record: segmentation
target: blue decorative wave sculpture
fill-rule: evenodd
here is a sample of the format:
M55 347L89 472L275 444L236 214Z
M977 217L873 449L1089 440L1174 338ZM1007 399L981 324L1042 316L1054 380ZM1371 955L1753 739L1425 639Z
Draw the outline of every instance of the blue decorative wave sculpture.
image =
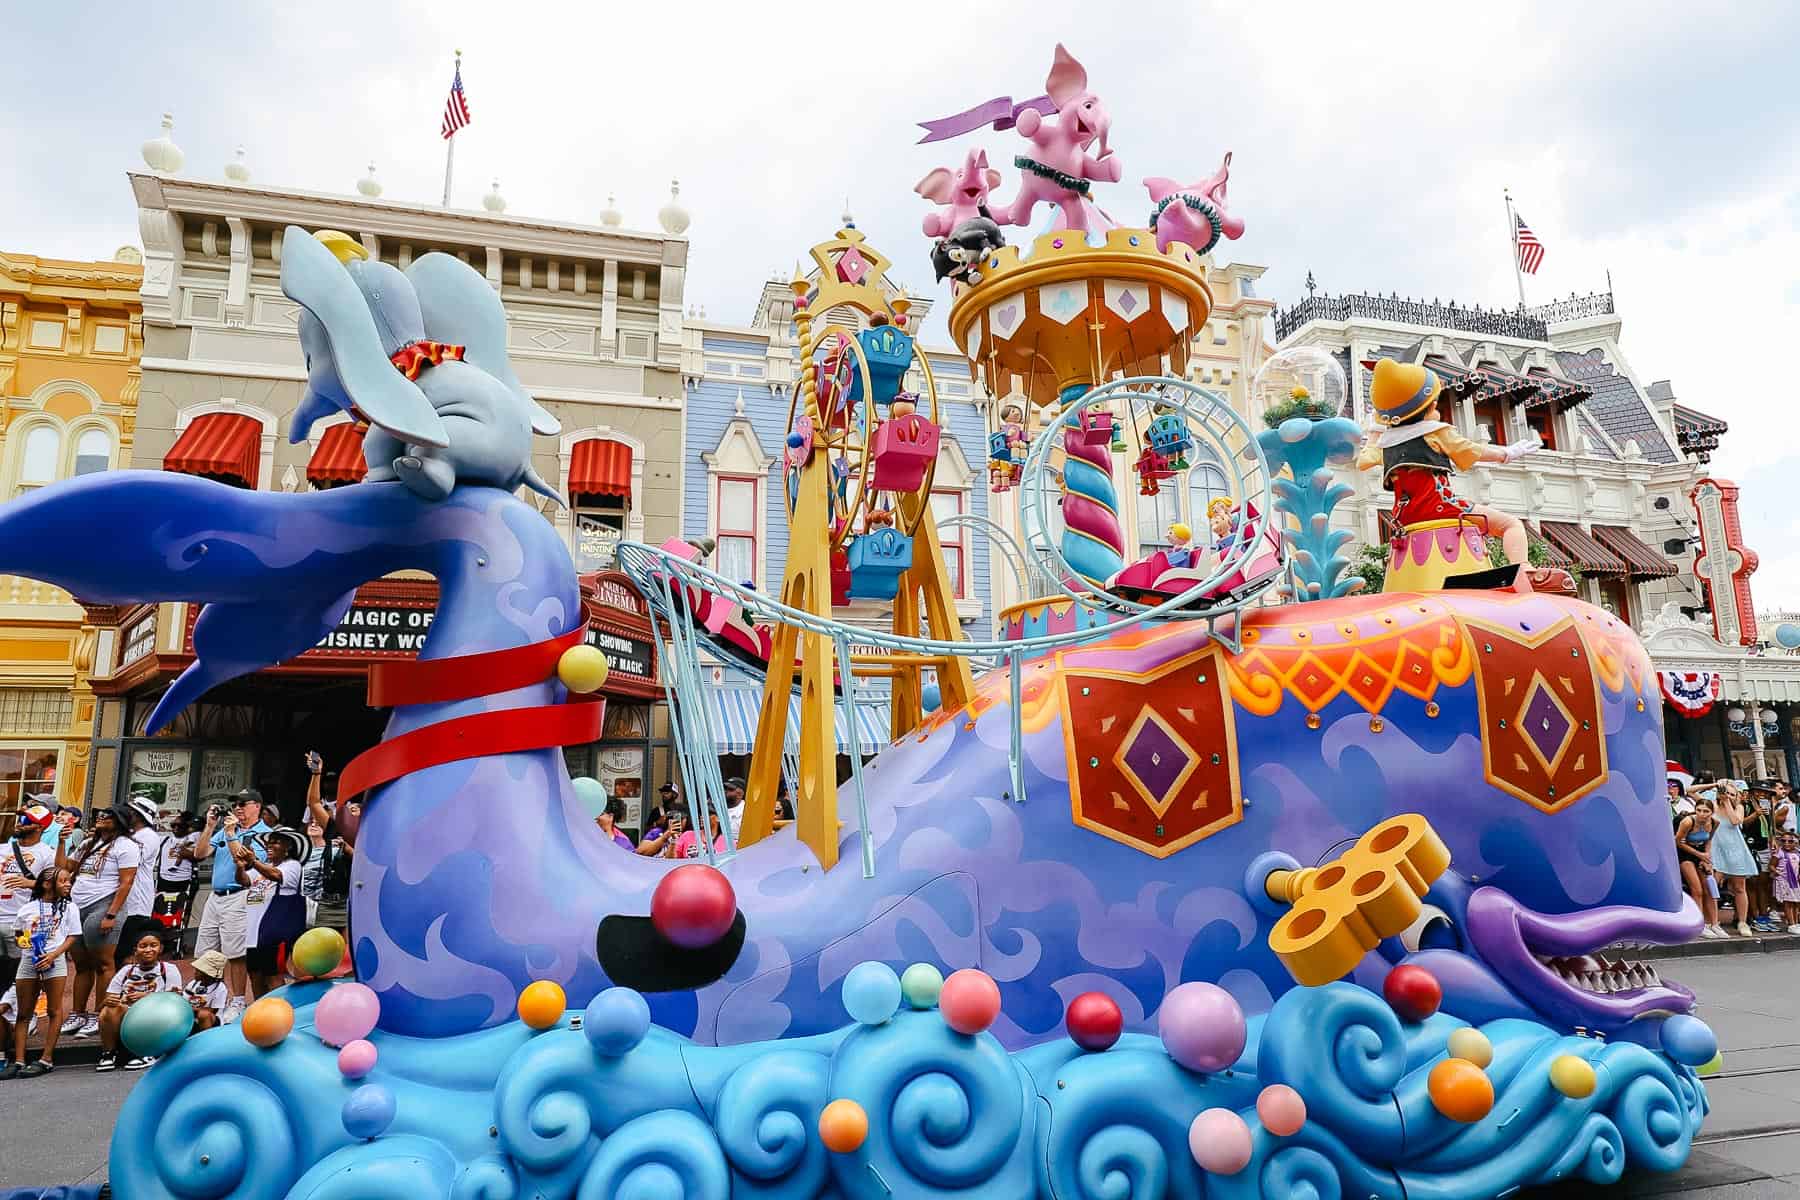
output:
M1667 1170L1683 1161L1707 1108L1694 1072L1645 1047L1560 1034L1532 1021L1488 1022L1496 1103L1489 1119L1463 1126L1436 1113L1424 1085L1458 1020L1443 1015L1404 1025L1379 997L1351 983L1291 991L1251 1024L1251 1045L1233 1069L1206 1075L1177 1066L1155 1036L1128 1034L1110 1050L1087 1053L1063 1038L1011 1053L989 1034L959 1035L934 1011L904 1009L888 1022L802 1038L725 1047L703 1046L656 1027L623 1055L605 1054L568 1019L539 1034L519 1024L426 1041L378 1032L379 1064L366 1081L340 1079L333 1051L314 1038L309 1018L324 984L286 989L298 1012L294 1032L278 1047L257 1050L230 1028L202 1034L143 1079L121 1112L111 1166L119 1197L337 1198L687 1200L997 1196L1103 1200L1289 1197L1467 1200L1561 1179L1613 1183L1627 1163ZM1188 1151L1188 1125L1196 1113L1215 1106L1238 1111L1253 1134L1252 1160L1234 1175L1208 1175ZM361 1082L385 1085L399 1101L393 1126L371 1141L346 1135L335 1110ZM838 1098L856 1101L871 1117L867 1141L853 1153L828 1152L814 1132L821 1109ZM1308 1117L1300 1132L1279 1138L1262 1127L1254 1105L1261 1088L1283 1082L1306 1097ZM1550 1087L1547 1063L1563 1053L1588 1059L1600 1081L1591 1096L1573 1100Z

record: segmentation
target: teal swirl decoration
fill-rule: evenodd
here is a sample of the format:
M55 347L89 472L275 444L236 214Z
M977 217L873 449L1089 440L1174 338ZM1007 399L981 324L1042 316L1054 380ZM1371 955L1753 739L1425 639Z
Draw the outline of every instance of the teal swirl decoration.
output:
M1002 1196L1070 1200L1471 1200L1571 1179L1599 1188L1631 1168L1668 1171L1680 1166L1706 1113L1706 1095L1693 1071L1642 1045L1568 1036L1530 1020L1486 1022L1496 1103L1490 1117L1464 1126L1439 1115L1425 1082L1459 1020L1441 1013L1422 1024L1402 1024L1381 997L1349 983L1285 992L1252 1027L1240 1068L1209 1075L1180 1068L1153 1035L1127 1034L1106 1052L1085 1052L1061 1037L1009 1054L993 1036L954 1033L935 1010L903 1010L886 1022L811 1037L708 1047L655 1027L632 1048L605 1055L569 1017L542 1033L514 1024L427 1041L376 1030L376 1081L397 1096L395 1123L375 1139L350 1138L335 1116L352 1089L310 1027L318 986L286 990L296 1007L295 1030L275 1049L252 1048L234 1026L197 1035L143 1076L123 1107L111 1150L114 1191L133 1200L349 1200L377 1194L420 1200L929 1200ZM1192 1159L1186 1133L1196 1114L1211 1107L1235 1111L1251 1131L1252 1160L1241 1172L1209 1176ZM866 1142L851 1153L827 1152L816 1133L821 1109L838 1099L856 1101L870 1118ZM1261 1128L1255 1099L1268 1083L1291 1085L1307 1102L1307 1123L1287 1138ZM1593 1095L1569 1099L1549 1084L1549 1064L1565 1053L1586 1058L1597 1072Z
M696 1115L680 1111L662 1111L641 1116L622 1125L602 1143L581 1178L575 1200L728 1200L732 1193L730 1175L723 1152L711 1127Z
M1047 1132L1048 1192L1072 1200L1147 1200L1168 1195L1201 1195L1203 1174L1189 1151L1187 1135L1191 1114L1210 1107L1253 1106L1258 1087L1253 1076L1228 1072L1211 1076L1171 1069L1171 1063L1158 1038L1134 1034L1104 1054L1077 1054L1055 1067L1049 1079L1040 1068L1037 1074L1041 1094L1051 1096L1052 1117ZM1143 1097L1156 1094L1171 1102L1178 1093L1181 1103L1143 1104Z
M1353 458L1361 432L1354 421L1340 417L1320 419L1293 416L1274 429L1258 432L1257 440L1274 471L1286 466L1288 478L1276 478L1272 484L1277 509L1290 519L1283 526L1293 572L1293 598L1301 601L1336 598L1362 588L1361 577L1346 574L1351 560L1339 552L1354 536L1350 531L1330 529L1332 510L1354 490L1336 480L1328 465L1341 465Z
M991 1035L964 1036L953 1031L933 1012L902 1012L883 1025L858 1029L842 1042L832 1064L832 1097L856 1100L870 1116L869 1141L857 1156L833 1156L832 1172L848 1195L866 1194L870 1167L899 1195L1026 1196L1037 1187L1032 1133L1038 1114L1030 1078Z
M1381 997L1353 985L1334 984L1314 989L1297 989L1282 996L1266 1021L1257 1060L1263 1083L1287 1083L1303 1096L1310 1112L1331 1112L1330 1128L1365 1155L1379 1161L1395 1161L1406 1146L1407 1123L1394 1101L1394 1090L1406 1079L1407 1047L1399 1020Z
M819 1114L829 1100L830 1060L821 1053L797 1050L774 1050L731 1074L719 1093L714 1120L718 1136L738 1184L733 1193L754 1196L786 1192L813 1195L821 1190L829 1174L828 1153L815 1134Z
M504 1155L493 1153L482 1156L461 1169L451 1190L450 1200L517 1200L519 1193L517 1178L513 1166Z
M459 1168L447 1148L429 1138L411 1135L382 1138L378 1144L346 1146L313 1166L288 1193L289 1200L365 1200L369 1197L405 1197L409 1200L454 1200L462 1194L452 1182Z

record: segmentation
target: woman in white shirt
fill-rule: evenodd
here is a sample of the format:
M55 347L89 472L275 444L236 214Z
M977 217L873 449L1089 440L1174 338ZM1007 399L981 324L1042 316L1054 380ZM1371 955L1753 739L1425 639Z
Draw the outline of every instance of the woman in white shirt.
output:
M265 862L256 858L248 845L240 841L228 844L242 875L251 881L246 900L246 965L257 997L265 995L281 984L281 957L306 928L305 898L302 893L303 864L309 848L306 836L293 828L281 827L262 835L262 843L269 859Z
M125 905L143 859L137 845L125 831L129 817L119 808L103 808L94 814L94 830L72 859L61 846L56 853L56 868L70 867L76 877L68 896L81 911L81 940L75 944L75 991L69 998L69 1019L63 1022L63 1032L79 1037L91 1037L100 1032L100 998L114 970L114 961L125 924Z
M26 1042L31 1023L27 1019L14 1024L14 1057L0 1073L0 1079L38 1076L54 1070L53 1054L59 1035L58 1018L63 1012L68 953L81 937L78 909L68 897L68 875L53 868L43 871L34 882L32 898L21 906L7 935L17 937L22 957L15 986L19 1013L33 1013L41 989L47 1000L44 1049L39 1060L24 1066Z

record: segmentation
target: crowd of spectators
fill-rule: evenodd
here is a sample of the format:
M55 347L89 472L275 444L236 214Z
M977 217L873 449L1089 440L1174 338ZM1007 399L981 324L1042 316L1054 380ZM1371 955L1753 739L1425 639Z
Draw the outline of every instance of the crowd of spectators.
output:
M165 822L148 796L92 812L84 827L80 810L38 797L17 813L14 836L0 847L0 1080L38 1077L54 1070L58 1041L98 1039L100 1071L142 1069L152 1061L121 1047L119 1029L130 1006L160 991L180 992L195 1011L195 1031L236 1022L251 1001L289 982L288 959L294 940L315 923L348 932L349 877L360 804L336 805L320 756L307 754L306 829L285 826L256 788L246 788L209 807L200 820L182 811ZM28 1045L35 1041L40 1049L28 1062ZM211 885L197 905L201 880Z
M1673 829L1684 886L1703 914L1703 938L1715 939L1731 937L1728 926L1744 937L1783 932L1800 935L1800 838L1791 788L1783 781L1695 778L1671 765L1667 782Z

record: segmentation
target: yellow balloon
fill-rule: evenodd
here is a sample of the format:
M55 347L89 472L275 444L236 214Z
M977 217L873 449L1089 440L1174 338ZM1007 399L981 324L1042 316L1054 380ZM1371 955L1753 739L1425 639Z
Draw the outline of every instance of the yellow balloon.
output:
M518 1002L518 1012L522 1021L533 1029L542 1030L552 1027L560 1020L566 1008L566 996L564 990L552 981L540 980L530 984L521 992Z
M1710 1061L1697 1068L1697 1074L1703 1078L1718 1074L1722 1069L1722 1053L1716 1052Z
M299 975L316 977L327 975L338 967L342 961L346 948L343 936L329 927L315 927L307 930L294 943L290 958Z
M1483 1069L1491 1065L1493 1050L1490 1040L1479 1030L1472 1027L1464 1027L1453 1031L1449 1036L1446 1047L1447 1054L1453 1058L1464 1059Z
M576 645L563 652L558 664L557 673L562 683L573 693L586 694L599 690L605 683L610 672L605 656L598 648L585 645Z
M1590 1096L1597 1088L1597 1076L1593 1067L1585 1058L1565 1053L1555 1058L1550 1065L1549 1076L1552 1086L1567 1098L1581 1099Z

